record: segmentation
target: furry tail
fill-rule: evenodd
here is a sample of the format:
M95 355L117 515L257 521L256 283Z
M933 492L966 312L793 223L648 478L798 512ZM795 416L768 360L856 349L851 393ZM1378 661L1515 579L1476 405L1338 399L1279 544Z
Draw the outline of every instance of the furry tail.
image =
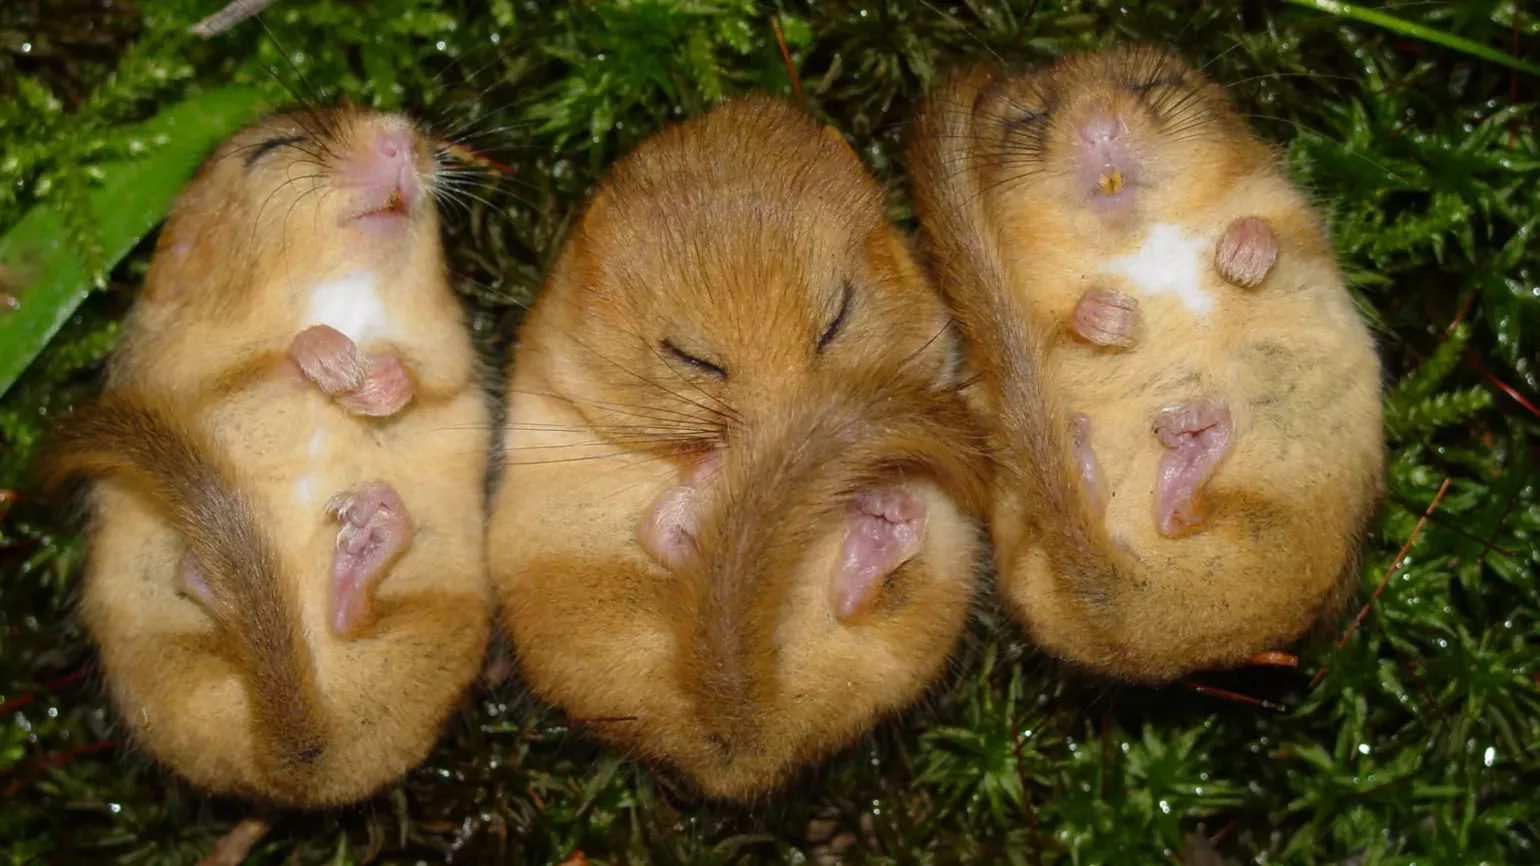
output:
M323 742L314 674L295 610L281 574L279 557L230 466L220 459L213 443L182 420L172 408L141 399L112 395L77 413L58 434L48 462L48 479L53 486L78 477L125 476L157 501L198 560L211 597L207 607L245 674L257 732L259 764L277 780L293 780L320 763Z
M979 513L987 496L981 435L957 394L894 382L881 388L814 395L794 401L800 408L766 418L735 441L714 488L722 495L701 527L701 556L680 580L691 616L680 618L690 633L680 635L682 675L698 698L698 714L726 761L741 750L752 750L779 689L775 671L775 633L809 549L844 515L847 504L862 487L893 482L899 474L929 478L968 510Z
M1114 587L1131 585L1139 564L1113 546L1086 498L1074 455L1070 420L1043 385L1044 351L1052 335L1034 332L1007 285L999 238L984 210L984 190L979 171L981 133L974 118L991 114L983 104L993 72L979 67L955 76L929 97L917 115L909 158L918 213L923 226L936 278L963 332L983 385L991 392L1002 438L996 447L1010 487L1021 494L1028 510L1029 529L1049 553L1054 571L1072 583L1073 594L1081 605L1109 599Z

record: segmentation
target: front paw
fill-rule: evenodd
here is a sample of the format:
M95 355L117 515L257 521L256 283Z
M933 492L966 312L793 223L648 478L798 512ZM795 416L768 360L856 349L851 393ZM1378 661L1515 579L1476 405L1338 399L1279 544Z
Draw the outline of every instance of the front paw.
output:
M339 331L327 325L316 325L301 331L291 342L289 353L305 377L329 396L336 397L350 392L362 385L369 373L368 363L353 340Z
M1216 252L1215 265L1223 277L1232 284L1246 288L1257 287L1264 279L1277 259L1278 249L1276 235L1266 221L1257 217L1248 217L1233 222L1219 241Z
M1139 319L1139 306L1136 299L1121 292L1103 289L1090 289L1082 295L1073 312L1072 321L1073 330L1082 338L1098 346L1128 347L1133 345L1135 332Z
M368 373L362 383L350 392L337 396L338 404L354 414L378 417L394 415L414 397L415 390L405 368L395 356L388 353L373 353L368 358Z

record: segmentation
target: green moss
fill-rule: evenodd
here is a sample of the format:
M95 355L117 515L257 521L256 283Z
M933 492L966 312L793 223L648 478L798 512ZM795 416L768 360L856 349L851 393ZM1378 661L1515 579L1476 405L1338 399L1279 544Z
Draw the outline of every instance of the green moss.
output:
M283 815L252 863L558 862L576 848L603 862L805 862L850 843L845 862L1169 863L1201 827L1232 860L1277 863L1512 863L1540 861L1540 647L1536 647L1540 501L1533 475L1540 421L1519 399L1540 404L1540 251L1528 240L1540 215L1540 155L1531 111L1535 81L1478 58L1305 8L1276 4L888 0L757 3L746 0L599 3L282 0L264 18L208 43L184 32L218 3L172 0L85 14L74 0L0 4L0 233L37 202L78 202L128 144L114 132L198 91L243 82L284 101L344 94L361 103L409 110L442 131L457 131L513 172L449 215L451 262L485 350L499 356L583 196L607 164L661 124L750 87L792 94L770 21L779 14L811 109L844 129L892 191L893 216L907 220L900 144L911 102L942 68L990 53L1029 63L1075 48L1133 39L1168 41L1230 88L1262 133L1284 145L1290 169L1321 205L1362 309L1375 326L1388 374L1389 493L1366 551L1359 601L1372 593L1448 477L1449 488L1363 624L1339 651L1330 636L1304 647L1302 669L1201 676L1203 683L1284 704L1282 713L1177 687L1150 691L1085 680L1036 654L987 602L950 680L917 710L810 773L792 793L743 811L700 803L667 777L593 747L508 682L472 695L427 764L371 803L330 815ZM0 735L0 863L192 863L246 808L198 796L122 745L84 638L70 613L80 557L76 517L38 504L25 470L48 420L89 396L147 260L144 244L114 270L0 405L0 485L21 493L0 534ZM1540 18L1514 18L1520 3L1395 4L1394 14L1497 48L1533 47ZM70 241L89 250L92 226L75 223Z

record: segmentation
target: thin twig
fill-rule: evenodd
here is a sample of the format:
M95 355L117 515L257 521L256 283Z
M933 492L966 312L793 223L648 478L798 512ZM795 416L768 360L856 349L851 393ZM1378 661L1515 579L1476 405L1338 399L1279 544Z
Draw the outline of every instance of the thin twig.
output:
M1436 495L1428 507L1372 594L1370 599L1362 608L1336 646L1339 651L1352 636L1371 610L1374 601L1378 599L1391 578L1403 562L1412 545L1420 535L1433 513L1441 502L1450 487L1452 477L1446 476ZM1329 667L1324 664L1317 672L1310 684L1311 689L1318 684Z
M777 42L787 71L792 83L799 106L805 110L807 107L799 76L795 69L788 47L783 34L778 15L771 15L771 21Z
M271 826L269 822L260 818L248 817L217 841L207 856L200 862L200 866L240 866L247 858L253 846L267 833Z
M1185 685L1197 693L1208 696L1213 696L1232 701L1265 708L1280 712L1285 712L1287 708L1283 705L1275 702L1242 694L1192 681L1187 681Z
M190 28L191 32L203 38L208 39L226 32L238 24L258 14L267 8L275 4L278 0L233 0L223 8L202 20Z
M1490 382L1534 415L1540 418L1540 408L1530 401L1522 394L1515 389L1496 377L1486 370L1474 356L1467 358L1467 363L1479 372Z

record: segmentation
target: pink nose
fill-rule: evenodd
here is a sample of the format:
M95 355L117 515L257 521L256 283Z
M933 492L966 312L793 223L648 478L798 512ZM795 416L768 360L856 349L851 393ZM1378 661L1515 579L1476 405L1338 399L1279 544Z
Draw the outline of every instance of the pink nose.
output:
M380 200L388 200L393 191L399 194L399 203L405 207L410 207L419 193L414 138L407 131L382 131L374 134L372 141L364 145L353 168L353 173L366 187L377 189Z
M1080 136L1086 142L1093 145L1101 144L1121 138L1122 124L1114 115L1099 107L1092 110L1080 126Z
M406 135L399 133L383 133L376 139L376 150L380 155L389 159L395 159L403 153L409 153L412 149L412 143Z

